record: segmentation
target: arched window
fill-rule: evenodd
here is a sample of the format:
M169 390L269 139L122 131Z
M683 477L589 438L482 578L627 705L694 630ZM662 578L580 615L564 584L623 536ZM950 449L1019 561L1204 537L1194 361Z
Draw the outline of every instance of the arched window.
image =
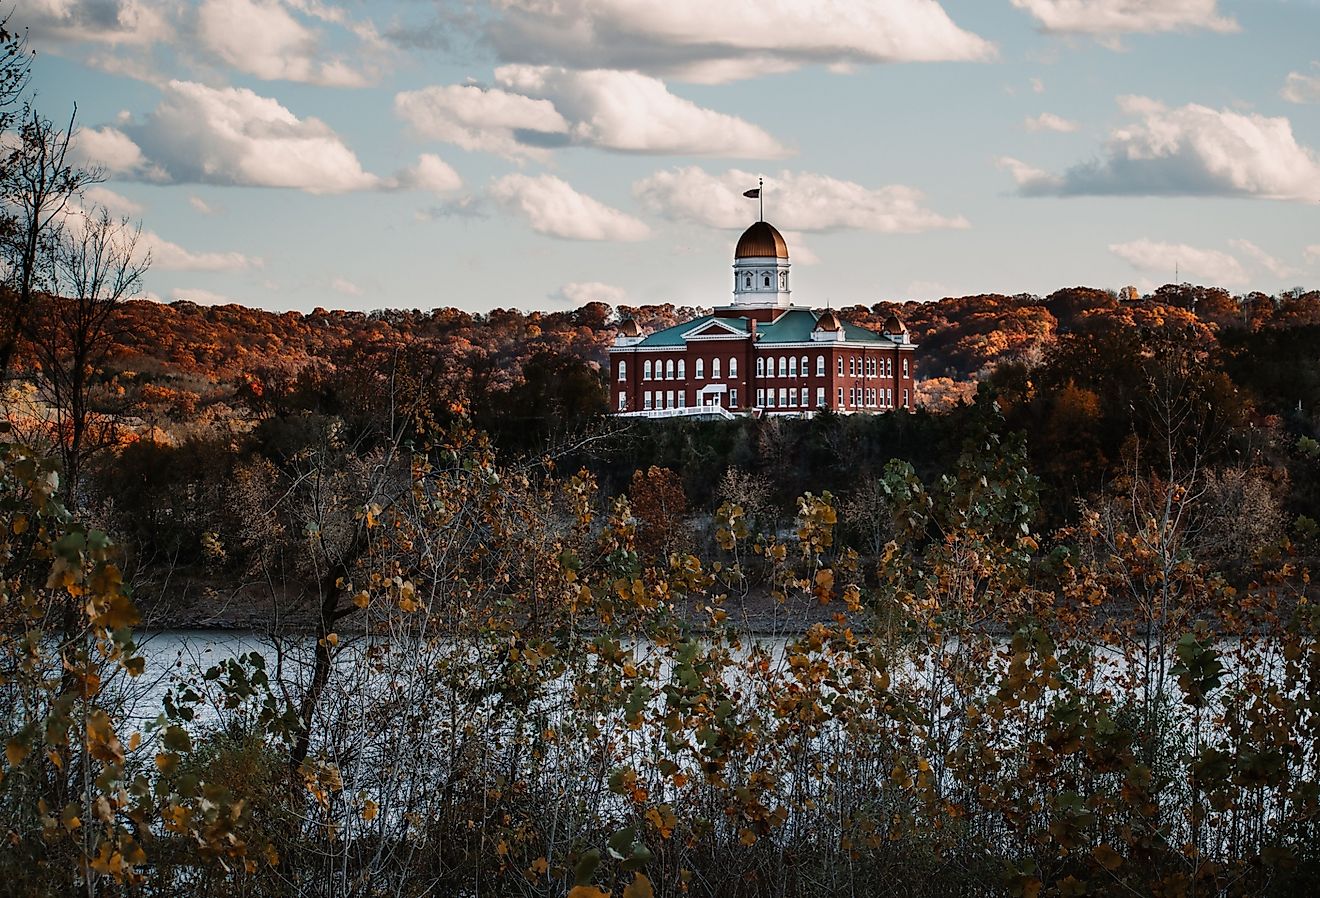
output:
M756 371L758 377L764 377L765 375L764 357L758 357Z
M768 273L764 277L764 288L770 288L771 284L771 279Z
M778 375L781 377L787 377L787 357L780 357L778 361Z
M620 360L618 368L618 381L626 381L627 377L626 370L626 360Z
M781 271L779 274L779 291L787 291L787 272Z
M648 380L652 379L652 363L650 360L646 360L644 364L644 379Z
M712 359L711 372L712 379L721 379L721 363L719 358Z
M700 379L704 378L704 359L698 358L695 362L695 375L696 379Z
M677 372L677 377L681 380L686 378L686 369L685 360L681 359L678 361Z
M745 289L751 289L752 285L752 276L749 274L744 277L744 285Z
M670 359L666 361L665 368L666 372L665 379L674 379L674 359Z
M826 371L825 358L823 355L817 356L816 372L817 376L824 376Z
M728 373L730 378L736 378L738 373L737 360L735 356L729 359Z
M840 377L844 374L844 360L841 356L837 358L837 372ZM840 403L842 403L841 392L840 390Z
M789 359L789 377L796 377L798 373L797 357L793 357Z
M903 361L902 371L905 378L909 376L909 360L905 358Z
M849 376L856 376L856 357L849 356Z

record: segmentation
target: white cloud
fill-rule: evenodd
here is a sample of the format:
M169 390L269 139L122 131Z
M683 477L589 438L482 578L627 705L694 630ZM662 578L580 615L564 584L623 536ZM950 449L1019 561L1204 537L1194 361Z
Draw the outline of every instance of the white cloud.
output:
M996 161L997 166L1009 172L1015 183L1020 187L1040 191L1046 183L1058 184L1062 180L1041 169L1013 157L999 157Z
M218 214L220 210L199 196L193 195L189 195L188 201L192 208L201 214L208 216Z
M600 302L615 306L625 303L628 299L628 294L623 288L596 281L588 282L572 282L565 284L548 298L555 301L578 307L594 302Z
M263 260L237 252L193 251L165 239L154 232L143 230L140 239L140 247L150 251L152 270L183 271L236 271L263 267Z
M189 250L151 230L141 229L137 233L136 251L141 258L150 253L151 269L173 271L232 271L263 267L264 263L262 259L235 252L197 251ZM82 234L86 217L90 211L98 207L103 208L116 218L136 219L144 212L142 205L98 184L86 189L65 214L62 223L75 234Z
M671 93L661 80L635 72L607 70L573 71L558 67L514 65L497 68L495 76L502 85L529 96L550 100L571 125L567 134L573 143L624 152L754 158L779 158L790 152L762 129L738 117L709 110Z
M73 42L89 42L112 45L142 46L170 39L174 34L173 18L178 13L178 4L169 0L24 0L20 25L28 29L37 46Z
M285 80L340 87L357 87L370 83L376 76L341 59L323 59L318 34L299 21L277 0L205 0L197 11L196 35L200 44L223 61L243 72L265 80Z
M1172 280L1176 269L1184 280L1190 276L1216 286L1236 286L1244 284L1248 281L1245 270L1237 258L1227 253L1177 244L1140 239L1132 242L1110 245L1108 250L1132 265L1135 269Z
M1034 117L1028 117L1025 121L1025 126L1028 131L1035 132L1046 131L1064 133L1070 133L1079 130L1079 124L1054 114L1046 112Z
M821 260L808 243L806 238L802 232L781 229L781 233L791 250L794 264L800 266L809 266L819 264Z
M496 0L497 15L486 34L502 58L509 61L561 65L573 69L625 69L673 76L689 81L718 82L757 76L817 64L840 68L849 64L918 61L979 60L994 56L994 45L956 25L936 0L816 0L810 3L768 3L763 0L666 0Z
M1297 143L1288 119L1211 108L1196 104L1173 108L1145 97L1122 97L1119 106L1137 120L1112 131L1101 159L1073 166L1061 175L1048 174L1011 158L1000 163L1011 171L1023 195L1246 196L1299 201L1320 201L1320 161L1314 151Z
M533 230L551 236L574 240L636 241L647 237L650 231L643 222L576 191L566 182L552 175L529 176L521 174L509 174L495 181L490 188L490 195L505 208L526 218Z
M190 301L202 305L214 306L236 304L235 300L225 295L201 288L175 288L170 291L170 297L172 301Z
M854 229L887 232L916 232L939 228L963 228L969 225L961 216L944 216L922 207L923 194L913 188L897 185L872 188L810 172L783 171L767 180L766 194L771 218L784 228L802 231L823 231ZM756 203L743 197L743 191L757 184L757 174L733 169L716 176L694 166L658 172L634 184L634 193L648 208L670 219L695 222L709 227L731 229L745 227L756 212Z
M1290 72L1285 80L1285 84L1281 92L1283 98L1294 103L1320 103L1320 74L1309 75L1298 72ZM1320 63L1314 63L1312 68L1320 66Z
M401 172L397 180L400 187L425 190L437 193L445 193L460 189L463 184L462 179L454 169L438 156L433 154L422 154L416 163Z
M1320 243L1307 246L1304 250L1304 256L1309 264L1320 261Z
M1032 77L1030 80L1031 87L1034 93L1039 94L1043 94L1045 91L1045 85L1042 79L1037 77Z
M524 142L541 140L548 135L562 135L568 131L568 123L548 100L530 98L496 88L486 88L475 85L430 86L397 94L394 101L394 110L419 136L452 143L466 150L488 152L512 158L545 155L545 150Z
M397 94L394 111L421 137L450 142L468 150L492 152L510 158L546 158L550 149L567 145L590 146L618 152L769 158L786 156L790 151L762 129L742 119L705 108L671 93L661 80L636 72L605 70L575 71L549 66L508 65L495 70L497 86L460 85L434 86Z
M336 276L331 280L330 287L336 292L349 296L360 296L364 292L362 287L350 280L342 276Z
M1192 29L1206 29L1222 33L1239 31L1236 20L1219 13L1217 0L1012 0L1014 6L1027 12L1037 20L1041 29L1048 33L1076 33L1094 35L1117 35L1127 33L1150 33Z
M314 118L300 119L275 100L242 88L213 88L193 82L173 81L163 87L163 100L145 119L99 130L97 139L88 149L85 134L79 136L86 156L110 149L117 154L113 163L105 160L111 171L130 177L169 182L294 188L316 193L333 193L383 186L380 179L364 170L356 156L328 126Z
M1228 241L1232 247L1252 259L1256 264L1273 275L1280 278L1286 278L1296 274L1296 270L1264 250L1253 242L1243 239L1236 239Z
M141 216L145 209L141 204L101 185L93 185L82 192L82 204L85 209L94 206L104 207L112 216L134 218Z
M114 127L108 126L99 128L82 128L76 132L73 143L73 152L82 164L102 168L111 173L138 177L145 180L155 180L151 175L151 169L141 149L130 137Z

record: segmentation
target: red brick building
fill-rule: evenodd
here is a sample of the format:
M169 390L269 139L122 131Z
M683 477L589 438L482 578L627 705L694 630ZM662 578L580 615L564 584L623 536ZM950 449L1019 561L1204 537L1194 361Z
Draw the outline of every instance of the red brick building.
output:
M740 413L804 416L825 408L841 413L876 413L912 406L916 345L909 341L907 330L897 317L890 316L881 333L842 322L833 313L791 304L788 249L782 235L771 225L761 220L744 231L735 249L733 302L697 319L646 335L633 320L623 322L610 353L610 382L613 411L617 414L657 417L704 415L727 417Z

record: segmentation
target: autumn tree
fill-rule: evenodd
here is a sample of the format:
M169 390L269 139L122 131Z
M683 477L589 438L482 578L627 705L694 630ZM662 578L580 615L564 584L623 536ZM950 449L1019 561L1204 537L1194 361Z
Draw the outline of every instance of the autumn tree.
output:
M81 168L69 159L75 124L76 109L65 128L57 125L28 104L17 121L17 133L0 165L0 199L3 203L3 239L0 244L5 259L8 300L3 305L5 312L0 325L0 377L7 376L19 341L28 323L40 291L58 292L59 285L51 280L52 266L42 258L55 254L64 217L77 193L101 178L98 171ZM22 43L5 31L0 31L0 105L7 99L3 91L15 85L15 65L27 66Z
M629 494L630 503L638 522L638 546L649 557L663 557L688 545L687 500L680 477L671 469L652 466L645 471L638 470L633 473Z
M87 457L113 441L113 425L92 408L92 391L112 346L111 322L117 307L143 290L142 278L150 264L150 255L139 249L140 226L112 217L107 210L101 209L71 218L55 236L46 262L52 294L43 299L42 313L32 321L26 331L39 369L39 383L46 392L55 416L56 441L62 461L69 503L76 503L82 470Z

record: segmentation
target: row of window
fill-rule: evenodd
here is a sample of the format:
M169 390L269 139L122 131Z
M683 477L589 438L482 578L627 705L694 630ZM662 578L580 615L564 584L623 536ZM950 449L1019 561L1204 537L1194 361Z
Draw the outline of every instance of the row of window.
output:
M848 388L845 398L845 388L839 386L837 394L837 408L894 408L894 391L890 388ZM811 408L809 388L757 389L756 406L763 408ZM686 391L645 391L643 395L643 406L644 410L686 408ZM825 407L826 399L825 387L817 387L814 408ZM735 388L728 392L728 408L738 408L738 394ZM618 411L627 411L627 392L618 391ZM909 404L909 390L903 389L901 407L906 408ZM721 395L706 398L707 404L721 405Z
M686 379L686 364L684 359L669 359L664 362L656 361L654 367L649 359L643 364L643 380L662 379ZM711 360L711 379L718 379L722 377L721 360L716 358ZM699 379L705 379L705 360L700 358L694 361L695 377ZM737 377L738 371L737 358L729 358L728 375L731 379ZM618 379L621 383L627 380L626 360L620 360L618 368Z
M844 397L843 388L839 388L839 403L841 407L884 408L894 408L894 392L892 388L849 388L848 393L848 403L844 405ZM905 388L903 392L903 407L907 407L908 397L908 392Z
M780 356L778 360L778 377L797 377L799 373L799 364L797 358ZM775 358L757 358L757 376L762 377L775 377ZM816 375L821 376L825 375L826 357L822 355L816 358ZM802 355L800 369L802 376L807 376L809 369L809 358Z
M777 395L775 389L757 389L757 403L760 408L809 408L809 388L803 387L799 390L795 388L779 388ZM816 391L815 407L823 407L825 403L825 387L819 387Z
M855 377L893 377L893 358L863 358L849 356L846 363L847 375ZM686 379L685 359L670 359L663 362L644 361L643 380L662 379ZM808 375L809 361L808 356L802 356L800 366L798 358L780 356L777 368L779 377L795 377ZM776 376L775 359L757 358L757 377ZM720 358L711 359L711 379L722 378ZM698 358L694 364L696 379L705 379L705 359ZM826 357L821 355L816 358L816 376L825 376ZM617 379L624 383L627 379L627 361L619 360ZM737 358L729 358L728 363L728 376L735 379L738 375ZM839 356L837 360L837 373L842 377L845 373L845 357ZM902 377L909 377L909 358L902 359Z
M851 355L847 359L846 366L848 375L856 377L892 377L894 372L893 358L861 358ZM780 356L778 360L778 377L798 377L800 371L802 376L808 376L809 360L807 356L801 357L800 369L797 358ZM775 359L757 358L757 375L763 377L772 377L776 375ZM816 357L816 376L824 376L826 372L826 357L821 355ZM842 377L845 373L845 357L839 356L837 360L837 373ZM902 363L903 377L909 377L909 359L903 358Z
M661 409L686 408L686 392L682 390L672 391L644 391L643 396L643 406L644 410ZM735 388L728 391L728 408L736 408L738 404L738 393ZM618 411L627 411L627 393L619 390L618 397ZM722 405L720 394L707 398L707 405Z
M845 397L845 388L839 386L837 396L837 406L841 408L894 408L894 391L890 388L849 388ZM805 387L799 388L761 389L757 390L757 406L764 408L809 408L809 389ZM815 398L815 407L819 408L825 405L825 387L817 387ZM908 406L908 389L902 390L903 408Z

